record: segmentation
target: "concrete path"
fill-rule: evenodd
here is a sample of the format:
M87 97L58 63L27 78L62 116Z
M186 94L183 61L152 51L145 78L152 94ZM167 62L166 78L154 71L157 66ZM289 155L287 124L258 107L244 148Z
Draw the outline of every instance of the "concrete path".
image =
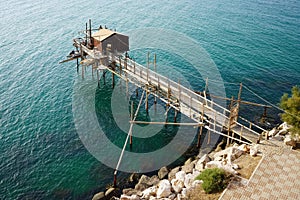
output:
M271 140L262 142L257 148L262 152L263 156L261 161L249 180L245 179L236 180L231 183L223 193L219 199L221 200L248 199L260 199L265 200L272 199L278 199L287 200L291 199L300 200L300 151L291 150L289 146L283 145L283 141L278 141L272 138Z

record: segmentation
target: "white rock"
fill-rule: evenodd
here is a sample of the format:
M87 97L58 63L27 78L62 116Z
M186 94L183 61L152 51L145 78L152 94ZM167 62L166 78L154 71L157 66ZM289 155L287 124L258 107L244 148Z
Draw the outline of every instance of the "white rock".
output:
M129 196L122 194L120 198L120 200L130 200L131 196Z
M192 173L195 178L201 173L197 170L195 169L194 168Z
M155 194L157 194L157 198L163 198L167 197L172 194L171 189L171 185L169 181L165 179L163 180L161 180L158 185L157 193Z
M195 187L203 183L203 181L201 180L194 180L192 184L192 187Z
M228 172L232 174L238 174L237 171L234 170L232 165L228 163L228 164L222 166L221 168Z
M210 157L206 154L205 154L197 161L199 162L203 162L201 163L206 162L206 163L210 161L211 161Z
M248 150L248 148L246 144L243 144L239 146L238 149L239 150L245 152L249 151Z
M182 197L184 198L188 197L187 196L188 189L187 188L183 188L182 192L181 193Z
M152 196L148 199L151 200L157 200L157 198L153 196Z
M256 156L258 152L257 145L253 145L255 146L251 146L250 149L250 156Z
M186 175L185 178L184 185L186 188L190 188L191 187L193 182L195 178L191 173L190 173Z
M268 132L268 136L270 137L274 137L278 132L279 131L275 128L272 129L272 130Z
M177 180L182 180L180 181L184 182L184 180L186 173L184 171L180 171L176 173L175 176Z
M129 196L127 195L122 194L120 198L120 200L140 200L140 197L136 195Z
M177 198L175 199L179 200L182 200L183 198L181 194L177 194Z
M287 130L291 127L286 123L288 122L285 122L281 124L278 128L281 130Z
M180 180L176 179L172 179L171 181L172 187L176 193L180 193L182 189L184 186L184 182Z
M220 161L224 158L220 156L215 158L214 157L214 161Z
M296 141L293 139L292 139L290 135L287 135L284 140L284 144L291 146L296 146Z
M222 168L222 164L221 161L211 161L207 163L206 166L208 168L212 168L217 167L218 168Z
M145 189L142 193L142 198L149 199L151 195L152 196L155 196L157 191L157 187L156 186L152 186L152 187Z
M232 168L235 170L239 169L239 166L236 164L232 164Z
M168 198L168 199L173 200L176 198L176 194L171 194Z
M276 134L281 135L285 135L289 132L288 131L287 129L283 129L281 130Z

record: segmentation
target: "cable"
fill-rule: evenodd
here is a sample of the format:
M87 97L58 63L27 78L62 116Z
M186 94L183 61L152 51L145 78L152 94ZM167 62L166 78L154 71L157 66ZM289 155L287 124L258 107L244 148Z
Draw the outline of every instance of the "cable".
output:
M300 117L297 116L284 110L281 108L270 102L259 95L257 94L245 85L243 83L243 87L253 94L254 95L263 101L275 108L281 111L294 117L300 120Z

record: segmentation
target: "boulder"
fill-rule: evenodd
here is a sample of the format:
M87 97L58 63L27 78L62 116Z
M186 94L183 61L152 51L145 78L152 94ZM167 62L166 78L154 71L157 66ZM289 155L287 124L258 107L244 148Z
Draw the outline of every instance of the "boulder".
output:
M169 181L165 179L163 180L161 180L158 185L157 193L155 194L157 194L157 198L165 198L171 195L172 194L171 189L171 185Z
M201 180L194 180L192 184L192 187L196 187L204 182Z
M220 161L211 161L206 164L206 168L222 168L222 162Z
M194 177L197 177L200 173L201 172L195 169L194 168L192 173Z
M250 149L250 156L256 156L258 152L257 145L253 145L255 146L251 146Z
M183 188L183 189L181 193L181 194L183 198L187 198L187 194L188 190L187 188Z
M130 196L126 195L122 194L124 195L121 195L120 200L140 200L141 198L139 196L135 195Z
M138 183L138 184L135 185L135 190L143 191L144 190L150 186L152 185L149 184L150 178L148 176L144 175L142 175Z
M170 200L174 200L176 198L176 194L172 194L167 198Z
M121 194L121 192L119 188L109 188L105 193L105 197L106 199L110 199L114 196L120 196Z
M246 153L249 152L250 149L249 148L246 144L242 144L236 148L239 148L237 149Z
M184 184L185 188L190 188L191 187L193 182L195 178L194 175L193 176L190 172L188 175L187 173L185 177Z
M184 165L187 165L191 163L192 162L192 158L189 158L189 159L185 161Z
M93 200L102 200L106 197L105 196L104 192L100 192L96 194L95 194L92 199Z
M184 182L180 180L174 179L173 180L172 178L171 183L173 189L176 193L180 193L181 191L184 187Z
M160 180L158 176L157 175L153 175L155 176L152 176L148 182L149 185L154 186L158 184Z
M157 188L156 186L152 186L152 187L145 189L142 193L142 199L149 199L151 195L152 196L156 196Z
M180 171L176 173L175 176L177 180L181 180L183 183L185 178L186 173L184 171Z
M274 128L272 130L268 132L268 135L269 137L273 137L279 132L278 129Z
M135 183L139 181L140 176L141 178L140 174L132 173L129 178L129 182L131 183Z
M181 170L185 172L186 173L192 173L194 166L194 164L190 162L191 163L185 164L184 167L183 165Z
M180 167L177 167L173 169L169 172L168 177L168 178L170 181L175 178L175 175L178 171L179 173Z
M167 176L169 172L167 168L168 167L163 167L158 171L158 175L159 179L163 179Z
M281 125L279 125L278 129L281 130L287 130L291 127L286 123L288 122L286 122L282 123Z
M123 194L129 196L133 195L138 194L138 190L131 188L126 188L128 189L123 189L122 192Z
M289 146L296 147L296 141L294 139L293 140L289 134L288 136L286 136L284 140L284 144L288 145Z
M279 135L285 135L289 132L288 131L287 129L283 129L279 131L278 134Z
M195 169L199 171L203 171L207 162L209 162L211 160L209 156L206 154L204 154L197 162L195 166Z
M150 196L149 200L157 200L157 198L153 196Z
M245 151L238 149L240 148L234 147L228 147L230 148L226 148L226 149L216 153L214 156L214 158L220 157L224 157L227 156L229 162L230 162L241 156L244 152Z

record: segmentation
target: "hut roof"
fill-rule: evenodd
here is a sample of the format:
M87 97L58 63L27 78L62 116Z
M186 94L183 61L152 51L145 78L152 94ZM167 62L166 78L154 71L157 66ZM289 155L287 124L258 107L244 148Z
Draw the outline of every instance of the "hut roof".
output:
M92 37L97 40L100 41L102 41L106 39L114 34L116 34L116 32L108 29L98 29L100 30L92 34Z

